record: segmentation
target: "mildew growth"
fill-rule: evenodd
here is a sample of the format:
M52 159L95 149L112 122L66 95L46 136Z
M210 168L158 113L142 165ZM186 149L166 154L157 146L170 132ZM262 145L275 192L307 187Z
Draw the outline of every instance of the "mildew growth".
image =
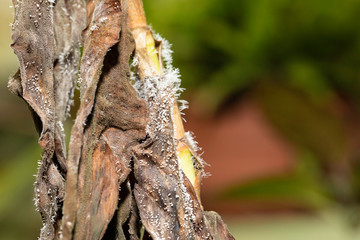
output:
M9 81L10 90L24 99L31 108L39 134L39 142L43 150L36 177L34 202L42 217L43 226L40 232L40 239L138 239L144 237L155 239L233 239L219 216L203 210L199 197L200 175L204 164L197 154L198 148L190 133L185 133L181 121L182 110L187 109L187 102L178 99L182 91L179 70L172 66L170 44L152 31L147 25L133 28L134 6L140 20L144 21L142 6L138 0L88 0L86 8L83 0L14 0L15 18L12 27L13 48L19 59L20 69ZM80 89L80 105L70 138L69 152L66 157L63 122L69 114L77 84ZM80 48L83 56L80 61Z

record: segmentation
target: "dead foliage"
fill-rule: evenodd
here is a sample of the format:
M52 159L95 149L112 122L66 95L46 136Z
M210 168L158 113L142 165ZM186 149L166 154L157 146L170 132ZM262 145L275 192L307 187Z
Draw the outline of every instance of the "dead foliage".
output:
M141 1L133 0L90 0L86 2L79 0L13 0L15 10L12 47L19 59L20 65L19 71L9 81L10 90L25 100L33 114L34 121L39 133L39 143L43 149L35 187L35 201L44 223L39 239L230 239L234 239L217 213L204 211L199 196L200 176L203 166L190 139L184 132L177 103L179 83L174 69L170 65L165 67L161 55L162 42L154 39L146 23ZM69 111L78 74L80 89L80 104L71 133L68 155L66 151L62 124ZM148 45L142 46L141 39L143 31L157 49L154 56ZM185 151L188 160L192 163L188 174L183 165L181 151ZM129 64L130 60L139 62L132 72ZM80 51L82 45L82 57Z

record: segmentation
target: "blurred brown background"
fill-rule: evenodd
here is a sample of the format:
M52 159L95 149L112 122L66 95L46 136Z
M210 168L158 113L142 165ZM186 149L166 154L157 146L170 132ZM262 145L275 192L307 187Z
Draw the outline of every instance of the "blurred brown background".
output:
M202 187L202 200L206 209L218 211L224 218L236 239L259 240L302 240L309 239L343 240L358 239L360 235L360 61L360 0L332 0L225 0L221 1L209 0L143 0L147 16L154 29L173 44L175 66L180 68L184 86L187 90L181 98L190 101L190 109L186 111L186 129L195 133L196 139L204 150L203 159L212 166L205 168L212 176L204 179ZM9 93L6 88L8 76L16 71L18 65L16 57L9 46L11 42L9 25L13 16L10 0L2 0L0 4L0 85L0 240L35 239L38 235L40 227L40 215L35 212L32 201L34 176L41 152L30 114L23 101ZM65 126L68 132L73 120L69 119Z

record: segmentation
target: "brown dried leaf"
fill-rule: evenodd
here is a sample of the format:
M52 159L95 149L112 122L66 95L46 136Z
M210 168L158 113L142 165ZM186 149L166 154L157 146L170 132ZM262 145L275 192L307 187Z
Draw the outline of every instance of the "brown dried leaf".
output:
M65 160L66 150L63 126L62 128L62 123L69 114L73 99L75 86L78 75L78 70L80 58L80 40L81 30L85 28L85 3L80 0L71 1L71 3L66 0L59 0L54 7L54 32L56 45L54 51L54 74L55 110L55 142L57 159L63 173L66 172Z
M193 239L212 239L211 235L206 227L203 216L201 206L196 195L195 190L178 165L174 150L175 146L173 143L168 144L166 139L166 144L160 140L154 140L152 139L138 149L134 163L134 170L137 181L134 191L142 222L153 239ZM165 136L157 135L158 139L165 140Z
M119 42L121 26L120 22L123 17L123 10L119 1L113 0L107 0L103 1L99 0L90 0L87 4L87 26L83 33L83 55L81 63L81 76L82 80L81 87L81 94L83 97L84 92L93 81L98 81L101 73L104 58L108 50L117 43Z
M132 43L127 30L127 24L126 9L122 9L119 2L115 0L109 0L103 1L96 0L88 2L88 25L84 33L84 51L80 69L83 81L81 88L82 94L80 108L72 132L68 160L68 172L66 182L66 194L64 206L63 235L64 239L99 239L103 236L108 225L115 212L118 201L118 186L126 180L130 171L129 167L130 157L129 148L145 137L145 129L147 112L145 103L137 97L136 90L129 84L129 59L132 52ZM99 173L106 169L106 176ZM107 150L98 151L100 143L101 149ZM101 214L96 213L101 210Z
M146 22L141 0L129 0L129 25L135 41L135 55L138 61L136 66L137 74L140 79L137 85L142 97L147 101L149 110L149 121L147 127L148 138L146 142L135 149L134 171L137 182L134 191L142 222L153 239L219 239L220 234L214 230L213 222L206 221L200 200L200 175L203 167L185 134L179 109L177 105L176 93L177 83L172 65L164 71L161 59L161 42L155 40ZM189 166L183 169L180 153L185 150L190 151L192 160L193 168L191 170L191 162L186 162ZM233 239L226 227L221 230L221 239ZM195 176L192 183L184 172L188 171L190 177L192 171ZM157 54L153 55L156 47ZM220 222L222 218L218 217Z
M214 240L222 240L224 239L235 240L235 239L229 232L226 225L221 218L219 214L213 211L204 211L205 221L207 226L211 233L211 234L214 238Z
M65 150L63 132L60 124L65 118L66 109L69 104L69 99L72 79L65 78L64 74L59 74L57 67L53 67L60 53L67 50L65 45L72 45L71 37L64 39L62 44L58 36L65 34L65 29L61 29L57 23L58 19L63 21L70 18L64 14L65 4L64 0L57 1L56 5L51 1L32 1L26 0L22 1L14 0L15 16L12 28L12 47L18 57L20 64L19 72L9 82L9 87L12 92L22 97L30 107L40 136L39 142L43 149L43 153L38 172L36 183L36 204L42 216L44 225L40 235L40 239L54 239L60 216L58 206L62 200L64 190L65 160ZM79 60L79 55L72 57L74 63ZM72 26L71 22L68 22L68 27ZM77 67L74 67L74 75Z
M73 232L73 228L75 223L78 204L78 179L80 159L82 150L83 138L87 118L92 110L93 106L98 82L100 77L105 55L109 49L119 40L121 11L119 7L115 8L115 1L108 0L106 1L95 0L87 2L87 27L83 33L84 38L83 51L83 55L80 68L82 81L81 91L82 99L72 131L71 135L69 153L67 161L67 165L68 171L66 181L66 192L63 211L64 211L63 234L64 239L71 239ZM100 18L107 18L108 24L101 23ZM97 136L93 136L96 138L100 137L97 131Z
M117 207L119 177L116 171L116 163L118 159L113 153L110 147L106 143L103 138L100 138L93 151L90 171L91 176L88 176L88 166L79 166L84 168L84 170L80 169L79 179L84 180L79 183L79 199L81 203L78 209L78 215L76 223L74 239L101 239ZM88 188L84 188L85 184Z
M53 60L55 44L54 39L53 21L52 14L53 13L51 4L45 1L40 4L30 0L20 1L14 0L15 12L15 17L12 29L12 38L13 42L11 45L19 59L20 67L22 91L21 95L25 100L41 119L43 126L40 140L40 144L44 147L48 144L53 144L53 142L45 142L41 140L46 134L53 135L54 113L55 107L53 89Z
M127 0L91 0L87 2L87 27L82 33L84 50L80 66L81 76L81 103L71 135L69 154L65 165L65 145L61 123L65 120L71 101L80 55L79 48L80 32L84 27L84 2L80 0L37 1L23 0L14 0L15 10L12 46L20 61L20 69L9 82L10 90L24 99L30 105L40 136L39 142L43 149L36 185L37 204L43 218L44 225L40 239L100 239L104 237L114 239L140 239L141 221L145 228L145 238L196 239L233 239L219 215L203 212L199 196L199 172L195 183L191 183L179 165L178 148L183 145L190 148L184 136L184 132L174 93L170 84L161 86L161 47L160 42L156 42L160 62L154 62L154 56L147 53L147 42L136 41L137 54L141 57L139 77L149 80L145 88L152 93L142 99L130 83L129 60L134 49L134 41L128 29L128 21L137 40L142 36L154 43L150 30L147 26L140 0L129 0L129 7L136 12L128 20L127 11ZM64 193L64 178L66 173L66 188ZM196 169L201 170L201 163L197 163ZM64 207L59 209L64 199Z

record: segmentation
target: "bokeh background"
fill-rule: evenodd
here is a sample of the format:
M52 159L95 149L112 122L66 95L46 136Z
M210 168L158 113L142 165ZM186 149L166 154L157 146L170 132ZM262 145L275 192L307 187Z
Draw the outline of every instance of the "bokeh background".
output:
M360 13L360 1L356 0L195 0L143 0L147 16L154 29L173 44L174 56L174 65L180 68L184 87L188 90L181 96L190 102L190 109L186 111L186 129L195 133L196 139L204 150L203 159L211 165L205 170L213 176L203 179L202 200L206 209L216 210L222 215L236 239L259 240L347 240L360 238ZM6 88L8 76L16 71L18 65L16 57L10 48L10 25L13 15L9 0L1 0L0 5L0 234L0 240L36 239L41 225L40 218L33 205L33 182L41 152L30 114L23 101L9 93ZM66 130L70 129L73 119L66 122Z

